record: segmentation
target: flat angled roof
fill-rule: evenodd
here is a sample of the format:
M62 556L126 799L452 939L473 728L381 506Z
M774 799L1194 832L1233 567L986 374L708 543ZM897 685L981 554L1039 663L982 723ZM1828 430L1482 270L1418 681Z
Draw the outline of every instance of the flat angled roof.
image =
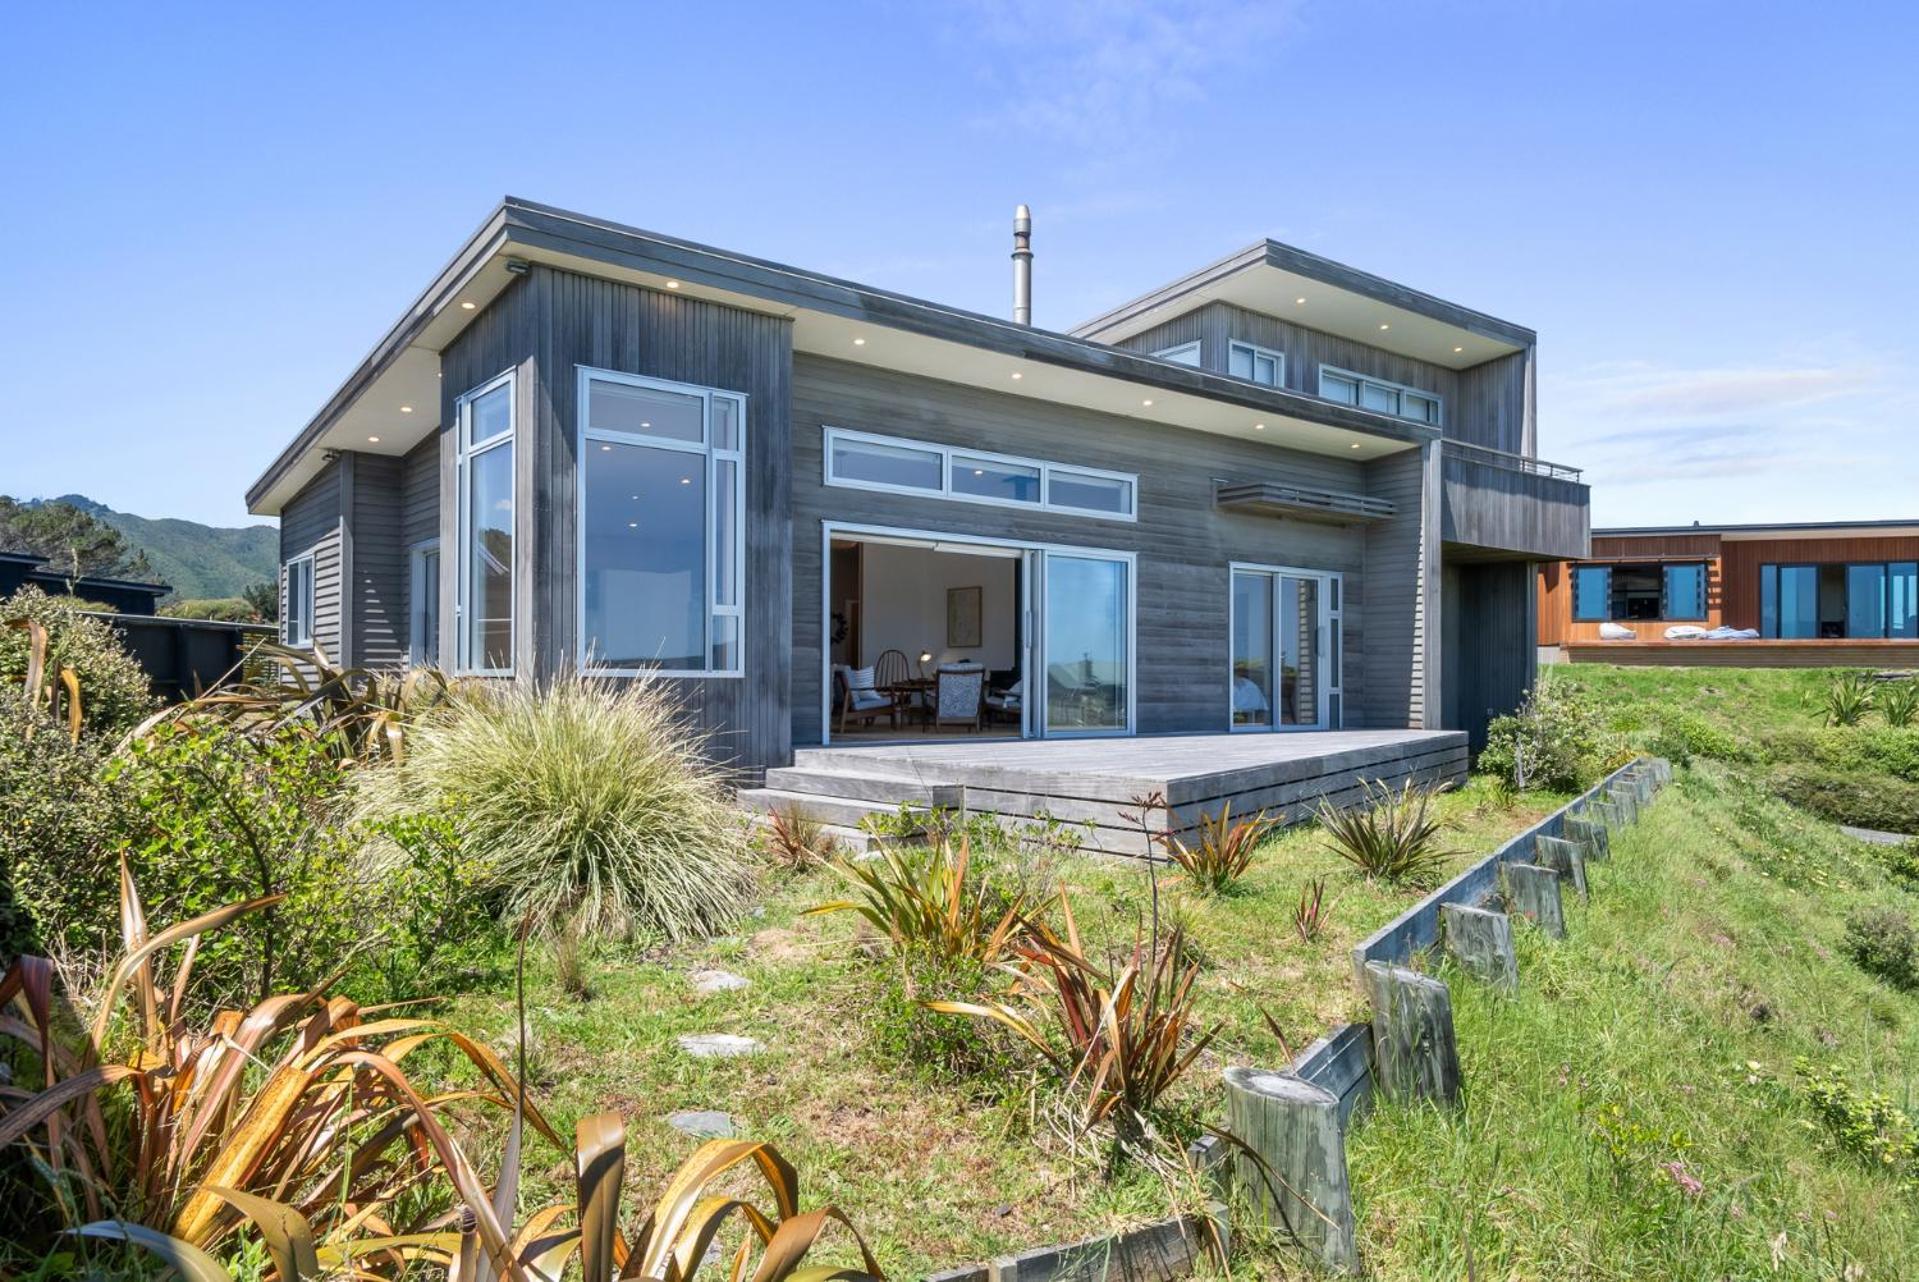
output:
M1537 335L1531 330L1269 238L1247 247L1072 329L1071 334L1110 343L1122 341L1212 301L1222 301L1455 370L1465 368L1533 346Z
M1856 535L1862 537L1896 537L1919 536L1919 518L1820 522L1784 522L1780 523L1661 526L1596 528L1591 531L1592 537L1648 537L1696 535L1716 535L1737 540L1773 537L1811 537Z
M1435 428L1114 348L1103 341L1040 329L508 196L248 491L249 511L272 514L317 473L328 449L401 455L438 426L438 354L512 281L514 265L532 262L676 292L794 320L794 350L993 389L1004 394L1090 408L1174 427L1233 435L1362 460L1413 447L1440 434ZM855 330L860 336L887 333L889 339L853 345Z

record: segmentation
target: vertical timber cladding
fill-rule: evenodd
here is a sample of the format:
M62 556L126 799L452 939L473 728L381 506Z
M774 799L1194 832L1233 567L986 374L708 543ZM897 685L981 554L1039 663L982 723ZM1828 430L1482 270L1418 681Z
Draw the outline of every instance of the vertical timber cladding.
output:
M1364 464L872 368L801 353L795 360L793 434L793 742L820 743L822 698L822 537L826 521L1137 553L1135 728L1141 733L1216 733L1228 729L1230 564L1234 561L1341 572L1344 576L1342 671L1350 727L1382 725L1363 718L1354 693L1368 690L1372 663L1368 534L1356 528L1218 510L1213 493L1216 479L1281 480L1346 492L1368 492ZM1137 474L1137 522L824 486L823 429L827 426ZM1416 556L1385 563L1390 573L1417 574ZM1398 499L1417 512L1417 480L1413 493ZM1417 450L1402 456L1418 471ZM1409 725L1403 714L1385 725Z
M443 355L443 422L451 423L456 395L510 367L516 368L516 650L518 671L548 677L574 669L579 652L577 368L581 365L746 393L746 551L744 676L735 678L676 678L670 681L690 720L708 737L710 755L750 776L790 759L791 553L789 403L792 359L790 321L536 265L497 299ZM456 503L450 478L441 493L441 533L449 572L454 566Z
M1440 611L1437 516L1437 449L1429 445L1378 459L1365 465L1365 493L1394 502L1397 515L1366 528L1364 547L1366 627L1362 654L1366 679L1358 701L1366 728L1423 728L1439 724L1443 707L1437 663L1428 660L1439 651L1443 628Z
M1470 749L1475 753L1484 746L1489 719L1515 709L1534 680L1536 658L1533 639L1535 566L1522 560L1446 563L1443 574L1444 684L1444 726L1468 731Z

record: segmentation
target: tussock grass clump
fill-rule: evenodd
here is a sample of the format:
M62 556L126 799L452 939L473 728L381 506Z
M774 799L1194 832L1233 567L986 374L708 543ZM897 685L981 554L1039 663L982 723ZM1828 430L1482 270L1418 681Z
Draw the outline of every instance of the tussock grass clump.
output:
M1322 802L1317 816L1331 849L1370 879L1403 886L1422 886L1435 881L1451 853L1438 843L1443 822L1432 811L1433 801L1447 786L1418 784L1408 777L1397 791L1382 782L1362 781L1369 804L1345 809Z
M746 827L728 802L721 773L703 756L700 736L685 724L665 687L644 680L616 683L565 678L474 689L443 715L420 722L411 731L404 761L364 773L357 801L361 819L382 820L420 812L450 812L487 892L497 897L503 920L531 919L550 932L572 920L589 935L657 931L673 939L713 932L738 916L751 883L751 857Z

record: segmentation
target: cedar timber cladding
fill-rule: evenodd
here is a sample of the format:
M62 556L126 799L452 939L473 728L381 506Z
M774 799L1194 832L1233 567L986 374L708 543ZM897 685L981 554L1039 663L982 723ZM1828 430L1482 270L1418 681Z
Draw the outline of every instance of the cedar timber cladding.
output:
M516 371L516 651L519 672L550 676L576 668L578 653L578 367L598 368L746 393L746 674L736 678L674 678L673 687L716 758L752 773L790 759L791 601L790 437L787 420L792 362L789 320L535 265L443 353L444 422L452 423L456 396L512 366ZM442 512L456 511L450 467L440 495Z
M342 461L336 458L325 465L317 476L285 505L280 517L280 584L282 619L285 615L286 578L284 568L287 561L311 553L314 559L314 602L313 639L315 646L337 662L342 650L341 580L343 539L342 504Z

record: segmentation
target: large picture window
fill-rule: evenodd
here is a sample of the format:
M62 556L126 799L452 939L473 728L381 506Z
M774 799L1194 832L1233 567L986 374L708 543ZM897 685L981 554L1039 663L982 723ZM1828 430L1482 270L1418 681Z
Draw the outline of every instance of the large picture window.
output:
M515 532L514 377L510 371L462 396L457 405L459 563L456 596L458 670L486 675L510 675L514 669L515 596L513 578Z
M1886 562L1803 564L1765 564L1760 567L1761 634L1770 639L1919 638L1919 562Z
M580 657L582 668L613 675L738 676L743 672L744 489L745 396L730 392L582 367L579 384L581 463L580 518Z
M1707 619L1707 566L1700 562L1662 564L1577 565L1572 570L1573 620L1583 622L1626 621L1701 621Z
M289 646L307 647L313 643L314 585L314 557L308 554L288 561L283 569L285 605L282 615L282 640Z

